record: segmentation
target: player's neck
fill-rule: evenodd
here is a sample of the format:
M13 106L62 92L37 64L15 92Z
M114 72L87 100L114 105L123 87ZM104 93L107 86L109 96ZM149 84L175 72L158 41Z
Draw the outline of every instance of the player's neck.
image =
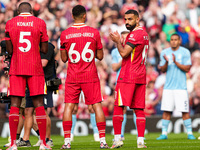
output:
M175 48L171 48L173 47L170 48L174 51L177 51L178 50L180 46L179 46Z
M32 14L29 12L20 12L20 16L22 14Z

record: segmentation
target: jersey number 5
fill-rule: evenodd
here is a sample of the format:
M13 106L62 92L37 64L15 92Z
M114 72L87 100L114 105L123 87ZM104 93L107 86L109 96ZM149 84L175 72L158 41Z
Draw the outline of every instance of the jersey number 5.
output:
M94 52L90 49L89 48L89 47L91 43L92 42L87 42L86 45L85 45L83 50L81 54L76 50L74 50L74 48L76 44L77 43L72 43L69 50L69 57L71 62L74 63L78 63L80 61L80 57L82 57L83 61L87 62L91 62L93 60L94 56ZM86 56L87 53L91 54L90 55L90 56L88 59ZM75 55L75 57L74 59L72 55Z
M29 51L31 47L31 43L30 40L25 38L24 36L31 36L31 32L20 32L19 44L20 43L26 43L27 45L27 47L23 48L25 47L19 47L19 50L23 52L28 52Z

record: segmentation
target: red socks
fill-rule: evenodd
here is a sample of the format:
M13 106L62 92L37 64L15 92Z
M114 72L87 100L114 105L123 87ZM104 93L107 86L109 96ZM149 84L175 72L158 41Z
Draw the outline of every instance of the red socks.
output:
M97 126L99 133L99 138L105 137L105 134L106 122L99 122L98 121Z
M136 118L136 122L137 126L138 137L144 137L145 128L146 120L144 113L144 110L142 109L135 109Z
M11 146L15 143L16 145L15 140L16 142L16 137L18 125L19 119L19 109L20 108L11 106L9 117L9 125L10 129L11 141Z
M44 107L45 106L42 106L35 108L36 114L36 119L38 126L40 135L40 139L42 140L44 145L46 145L46 140L45 142L46 138L46 113Z
M63 126L64 134L64 138L70 138L72 125L72 121L63 121Z
M115 106L114 106L113 121L114 134L116 135L119 134L121 135L121 128L123 120L123 107Z

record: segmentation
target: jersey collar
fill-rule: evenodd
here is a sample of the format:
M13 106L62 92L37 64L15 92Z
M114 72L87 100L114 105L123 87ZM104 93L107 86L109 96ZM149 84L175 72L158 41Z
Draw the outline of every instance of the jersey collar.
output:
M75 28L79 27L83 27L88 26L84 23L74 23L72 27L77 27Z
M30 16L32 16L32 14L28 12L22 12L24 13L20 13L19 16L25 17Z
M139 30L143 30L142 26L139 26L137 27L133 30L131 31Z

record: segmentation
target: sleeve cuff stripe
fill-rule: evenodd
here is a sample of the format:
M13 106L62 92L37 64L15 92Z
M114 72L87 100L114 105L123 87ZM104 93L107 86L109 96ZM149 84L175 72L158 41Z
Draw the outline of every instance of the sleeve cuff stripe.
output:
M126 45L128 45L132 47L134 50L135 46L135 45L129 42L127 42Z

